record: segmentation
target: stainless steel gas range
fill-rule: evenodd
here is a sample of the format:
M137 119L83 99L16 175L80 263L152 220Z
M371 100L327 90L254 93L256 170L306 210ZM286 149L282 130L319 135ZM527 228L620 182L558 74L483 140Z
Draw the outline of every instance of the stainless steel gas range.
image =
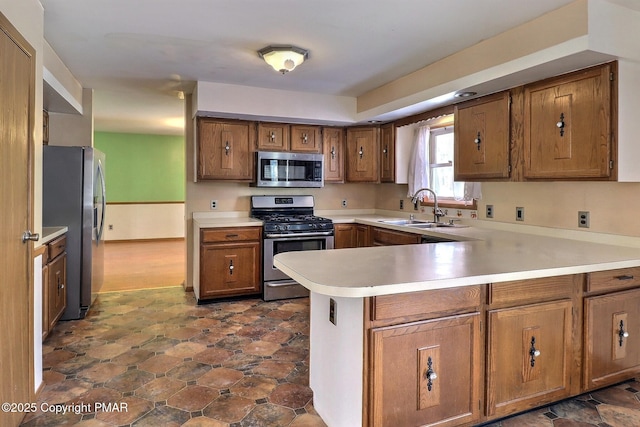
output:
M273 264L273 257L279 253L291 251L322 250L334 248L334 229L332 220L314 215L314 196L304 195L302 196L252 196L250 216L263 221L263 299L267 301L290 298L304 297L309 295L308 290L277 269Z

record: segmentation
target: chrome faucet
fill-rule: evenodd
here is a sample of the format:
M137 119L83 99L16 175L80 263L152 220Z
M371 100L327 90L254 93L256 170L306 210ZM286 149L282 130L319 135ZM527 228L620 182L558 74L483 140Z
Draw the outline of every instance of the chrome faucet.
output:
M419 196L421 192L426 191L430 192L433 196L434 202L434 223L439 223L440 218L446 215L440 210L438 206L437 195L432 189L428 188L422 188L417 190L411 198L413 204L417 206Z

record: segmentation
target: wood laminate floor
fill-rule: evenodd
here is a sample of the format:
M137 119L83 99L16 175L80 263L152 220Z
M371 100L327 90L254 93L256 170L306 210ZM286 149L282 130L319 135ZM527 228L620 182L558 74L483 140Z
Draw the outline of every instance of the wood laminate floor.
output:
M184 239L169 240L136 241L126 242L106 242L104 258L104 281L100 293L180 286L183 285L186 275L186 243Z

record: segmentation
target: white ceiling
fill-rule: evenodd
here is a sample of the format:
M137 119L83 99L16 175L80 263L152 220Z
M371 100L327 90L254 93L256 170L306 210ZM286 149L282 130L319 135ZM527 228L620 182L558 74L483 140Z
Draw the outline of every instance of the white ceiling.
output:
M40 0L44 8L44 37L84 88L94 88L94 118L96 130L130 132L176 134L183 130L165 124L166 119L183 117L183 101L178 98L178 91L191 92L196 81L203 81L355 97L490 37L571 2L565 0L204 0ZM310 50L309 60L291 73L280 76L258 57L257 50L269 44L293 44ZM612 0L639 9L640 0Z

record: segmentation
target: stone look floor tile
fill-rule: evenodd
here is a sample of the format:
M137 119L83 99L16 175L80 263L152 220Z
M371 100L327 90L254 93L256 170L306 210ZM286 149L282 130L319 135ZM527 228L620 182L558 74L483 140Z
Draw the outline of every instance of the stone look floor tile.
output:
M312 392L308 385L309 364L309 299L265 302L257 298L197 305L192 293L185 293L181 287L161 289L100 294L85 319L59 322L43 345L44 386L37 403L83 403L127 404L127 411L101 411L80 414L68 413L63 415L38 411L25 417L24 426L46 426L75 425L87 427L142 426L232 427L327 427L312 405ZM495 427L529 426L542 427L623 426L640 425L640 402L632 390L640 390L640 383L631 381L623 384L490 424ZM554 420L544 414L554 412Z

